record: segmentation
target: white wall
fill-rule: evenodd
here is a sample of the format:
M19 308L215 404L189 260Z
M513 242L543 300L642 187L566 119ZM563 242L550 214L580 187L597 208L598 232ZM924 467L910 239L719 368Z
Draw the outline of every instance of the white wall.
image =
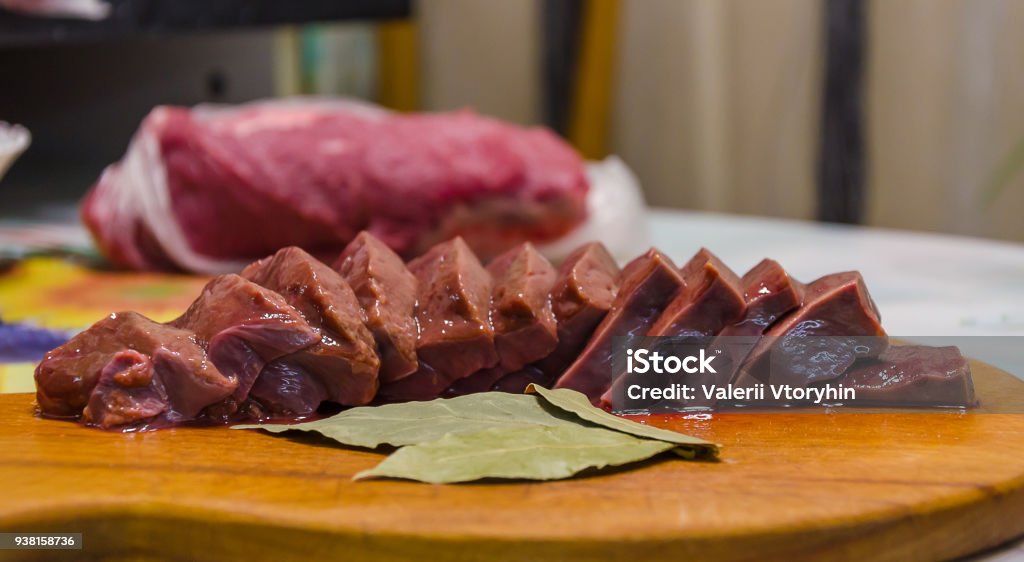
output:
M813 211L815 139L817 134L820 69L818 50L820 39L820 3L814 0L776 0L768 3L709 0L636 0L623 3L617 97L614 120L614 149L637 170L652 204L789 217L810 217Z
M420 28L422 67L421 101L424 109L443 110L473 107L480 112L523 124L538 123L541 119L541 20L539 0L427 0L415 4Z

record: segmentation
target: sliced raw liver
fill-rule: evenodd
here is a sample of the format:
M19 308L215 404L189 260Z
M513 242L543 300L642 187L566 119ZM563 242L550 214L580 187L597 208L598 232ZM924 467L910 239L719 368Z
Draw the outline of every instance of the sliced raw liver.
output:
M445 395L459 395L490 390L501 377L549 355L557 344L557 325L548 296L556 277L556 270L530 243L524 243L496 257L486 268L494 281L491 310L491 322L495 332L495 344L499 358L499 364L458 380L446 391Z
M226 417L235 413L246 398L258 374L267 363L320 342L319 333L311 327L297 310L288 304L282 296L236 275L217 276L205 286L201 294L183 315L172 322L172 326L193 331L198 342L206 347L209 359L224 375L237 380L238 384L230 399L207 412L214 417Z
M450 386L453 381L440 373L421 359L417 371L411 375L394 382L382 385L376 397L376 403L388 403L408 401L425 401L437 398Z
M156 374L154 364L149 356L130 349L126 349L115 353L101 371L97 383L83 412L82 419L85 423L107 429L122 426L133 426L152 421L170 409L170 405L163 382Z
M589 342L576 360L556 382L555 388L570 388L585 394L596 404L612 382L613 337L641 336L647 333L666 307L685 285L681 274L669 258L656 249L652 249L627 265L623 272L621 284L611 309L594 332Z
M419 330L417 349L420 365L416 373L397 381L382 386L378 397L383 401L395 401L437 396L455 381L496 365L499 360L494 341L494 331L490 322L490 306L492 287L491 276L461 238L457 237L434 247L424 255L410 262L409 268L418 279L418 302L416 314Z
M289 247L280 250L272 256L249 265L242 273L243 277L280 294L288 304L300 312L307 322L320 336L320 342L275 360L288 364L275 367L276 372L295 372L296 368L319 380L326 391L329 400L345 405L361 405L369 403L376 393L378 386L377 374L380 364L373 336L363 322L364 313L353 291L341 275L300 248ZM292 383L305 379L292 377Z
M702 248L685 264L681 271L685 286L666 308L662 314L648 332L647 336L712 336L743 317L746 307L742 284L738 276L707 249Z
M707 338L714 335L742 318L746 309L746 303L740 278L717 257L705 248L701 248L680 270L684 281L684 287L667 307L646 335L650 336ZM623 373L613 373L613 383L601 397L601 405L607 408L613 404L613 395L623 391L622 385L636 383L634 375L623 377ZM680 373L671 379L678 384L695 385L708 379L709 374L691 375Z
M455 381L449 386L441 391L440 396L445 397L455 397L480 392L485 392L491 390L498 381L510 373L504 368L499 363L499 365L478 371L467 377Z
M379 376L381 383L393 382L414 373L418 366L416 351L417 329L415 318L417 280L397 254L381 241L364 230L345 248L335 265L335 269L344 277L354 291L366 315L366 324L374 336L379 350L381 362Z
M760 336L776 321L802 304L805 286L790 277L778 262L766 258L745 274L741 280L746 304L746 313L741 321L726 327L720 332L720 336Z
M66 417L84 415L86 422L108 427L152 422L158 417L172 422L195 417L207 406L229 397L238 386L237 378L223 375L207 357L205 350L197 343L193 332L154 322L134 312L123 312L110 315L47 354L36 369L37 400L43 414Z
M877 309L867 290L862 277L858 272L842 272L822 277L806 287L803 306L776 322L751 352L743 368L750 375L762 382L802 387L840 377L858 359L876 356L888 347L888 340L882 327Z
M770 259L764 259L744 275L741 281L746 303L746 313L741 321L725 327L711 345L712 349L722 351L718 372L714 379L704 383L722 386L730 383L744 388L757 383L756 379L738 369L758 342L758 338L778 320L802 305L806 286L791 277L779 263ZM698 398L689 404L693 406L713 407L718 401L703 398L703 394L698 393Z
M494 281L491 319L496 334L495 343L500 360L500 366L510 372L549 355L557 344L557 324L548 295L556 279L556 269L529 243L525 243L502 254L489 264L487 269Z
M498 361L494 340L494 331L489 319L491 295L493 282L490 275L460 236L433 248L426 254L410 262L409 268L417 278L419 285L416 319L420 328L417 345L417 355L443 376L455 380L469 375L481 369L494 366Z
M523 393L527 386L531 383L546 387L550 387L555 382L556 378L551 376L547 373L534 365L529 365L524 368L508 374L495 383L491 390L503 392L519 394Z
M856 391L856 400L845 405L853 406L878 405L896 406L970 407L976 404L970 365L957 347L933 347L908 345L904 346L891 346L876 358L859 361L837 382Z
M558 327L557 332L558 344L553 352L536 364L550 380L555 380L576 360L598 326L611 308L617 293L621 271L603 244L592 242L582 246L569 255L560 267L550 298Z
M315 412L322 402L330 400L328 393L320 378L311 374L299 364L283 360L277 360L265 366L260 373L248 395L258 406L258 411L253 412L255 417L265 419L284 417L292 419L307 416Z

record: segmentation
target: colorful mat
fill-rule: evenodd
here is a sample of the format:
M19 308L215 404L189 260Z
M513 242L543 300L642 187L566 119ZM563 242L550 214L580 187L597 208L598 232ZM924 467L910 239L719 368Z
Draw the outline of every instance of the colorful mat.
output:
M0 343L0 392L33 392L32 374L34 364L45 352L76 332L82 330L111 312L127 310L134 310L159 321L171 320L184 311L199 293L207 278L193 276L105 271L91 268L59 258L39 257L16 262L0 270Z

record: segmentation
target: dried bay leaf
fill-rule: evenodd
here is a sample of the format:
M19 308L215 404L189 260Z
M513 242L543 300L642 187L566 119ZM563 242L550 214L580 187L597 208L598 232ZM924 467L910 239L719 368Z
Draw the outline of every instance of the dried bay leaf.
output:
M431 483L457 483L489 478L543 480L567 478L585 469L623 465L644 460L676 447L675 443L639 438L628 434L597 427L572 424L555 426L535 425L529 427L495 428L475 432L450 434L435 441L403 447L389 456L376 467L356 474L356 479L384 477L399 478Z
M401 447L376 467L358 474L355 478L392 477L436 483L453 483L489 478L543 480L566 478L586 469L622 465L647 459L669 450L687 458L717 453L717 446L697 438L625 420L594 407L584 395L568 389L550 390L531 387L532 394L517 395L497 392L478 393L457 398L353 408L329 418L298 424L242 425L235 429L258 429L278 433L294 430L313 431L346 445L373 448L383 445Z
M715 456L718 452L718 445L693 436L642 424L614 415L594 406L584 394L570 389L548 389L531 383L526 389L526 393L539 395L550 404L593 424L639 437L667 442L677 445L676 452L687 458L694 458L700 456Z
M536 396L491 392L468 395L456 398L352 408L328 418L297 424L238 425L234 429L260 429L275 433L280 433L292 430L316 432L346 445L373 448L383 445L400 446L419 444L437 440L450 433L475 432L493 428L526 428L538 426L580 425L577 415L547 406Z

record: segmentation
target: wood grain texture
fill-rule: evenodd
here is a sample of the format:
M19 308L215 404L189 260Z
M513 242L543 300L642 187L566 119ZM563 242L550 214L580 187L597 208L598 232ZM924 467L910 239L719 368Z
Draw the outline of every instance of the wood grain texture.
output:
M116 434L33 417L32 395L0 395L0 531L84 532L84 559L223 560L243 558L261 560L620 560L942 560L980 550L1024 533L1024 414L734 414L705 419L651 418L651 422L720 442L724 445L721 462L688 462L667 456L635 470L605 471L584 478L559 482L431 485L397 481L351 481L352 475L379 462L380 454L337 447L311 436L290 438L223 428L171 430L139 434ZM1018 380L988 366L974 364L978 392L988 409L1023 411ZM36 551L37 560L51 559L54 552ZM14 556L14 551L0 551L0 559Z

